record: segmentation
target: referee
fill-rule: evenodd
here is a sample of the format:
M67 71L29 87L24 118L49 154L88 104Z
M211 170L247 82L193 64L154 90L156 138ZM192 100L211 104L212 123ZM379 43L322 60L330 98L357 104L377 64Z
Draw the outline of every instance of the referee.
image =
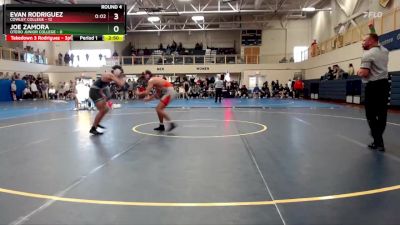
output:
M224 86L222 78L222 76L220 77L218 77L216 82L215 83L215 89L216 93L215 98L215 102L216 104L218 99L220 104L221 103L222 91Z
M388 50L382 46L379 45L378 34L372 33L364 37L362 46L365 51L362 57L360 69L357 73L358 76L362 77L363 82L366 83L365 94L365 105L366 117L371 131L370 133L374 140L368 147L371 149L381 151L385 151L383 139L383 134L386 126L389 90L388 73Z

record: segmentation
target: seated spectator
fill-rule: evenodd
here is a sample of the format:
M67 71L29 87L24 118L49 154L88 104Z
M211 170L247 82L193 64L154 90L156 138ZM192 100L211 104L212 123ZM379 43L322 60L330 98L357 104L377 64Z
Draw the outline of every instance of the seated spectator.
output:
M28 85L23 91L23 99L31 99L32 98L32 94Z
M321 77L321 80L332 80L334 79L334 75L333 72L334 72L331 67L328 67L328 71L325 75Z
M260 94L261 92L261 98L268 97L266 98L270 98L271 95L270 90L268 86L268 83L264 83L263 87L262 88Z
M290 92L291 92L289 87L288 84L287 85L286 83L284 88L282 88L281 93L281 99L286 98L288 98L290 94Z
M256 85L253 90L253 98L260 98L260 87L259 89L258 85Z
M197 84L196 84L190 88L190 92L189 96L192 98L198 98L200 96L200 92L201 90L199 85Z
M344 73L345 73L343 69L341 69L338 65L334 65L333 68L333 70L334 78L339 79L339 80L344 78Z
M53 85L49 88L48 94L49 92L49 99L56 99L57 98L56 93L56 91Z
M239 97L243 98L244 97L248 98L249 97L248 93L248 89L247 89L246 85L242 85L242 86L239 91L240 93L239 92Z

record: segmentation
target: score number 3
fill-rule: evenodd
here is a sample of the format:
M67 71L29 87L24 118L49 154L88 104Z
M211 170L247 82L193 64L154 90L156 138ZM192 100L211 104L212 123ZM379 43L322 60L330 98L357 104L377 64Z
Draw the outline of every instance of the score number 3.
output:
M113 29L115 33L118 33L119 31L119 26L116 25L116 27L115 25ZM119 20L119 14L118 13L114 13L114 20Z

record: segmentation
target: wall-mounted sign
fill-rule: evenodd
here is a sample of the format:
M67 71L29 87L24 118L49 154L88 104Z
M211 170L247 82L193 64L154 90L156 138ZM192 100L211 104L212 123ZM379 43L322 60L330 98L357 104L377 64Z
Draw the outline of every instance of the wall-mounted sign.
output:
M390 51L398 49L400 49L400 28L399 30L393 31L379 36L379 40L380 44L386 48Z
M210 70L210 68L208 67L196 67L196 70L204 71L205 70Z
M164 68L162 67L157 67L157 71L164 71Z

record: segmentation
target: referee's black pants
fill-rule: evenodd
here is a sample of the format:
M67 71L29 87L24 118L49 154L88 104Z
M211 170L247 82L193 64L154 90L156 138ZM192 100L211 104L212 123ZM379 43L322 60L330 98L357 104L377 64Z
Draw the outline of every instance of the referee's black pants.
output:
M217 99L221 104L222 92L222 88L217 88L215 89L216 93L215 98L215 102L217 102Z
M371 132L371 136L373 137L375 145L380 146L384 146L383 138L383 134L386 126L387 118L388 103L389 91L389 83L387 79L381 79L383 80L372 81L368 82L365 89L365 106L366 116Z

